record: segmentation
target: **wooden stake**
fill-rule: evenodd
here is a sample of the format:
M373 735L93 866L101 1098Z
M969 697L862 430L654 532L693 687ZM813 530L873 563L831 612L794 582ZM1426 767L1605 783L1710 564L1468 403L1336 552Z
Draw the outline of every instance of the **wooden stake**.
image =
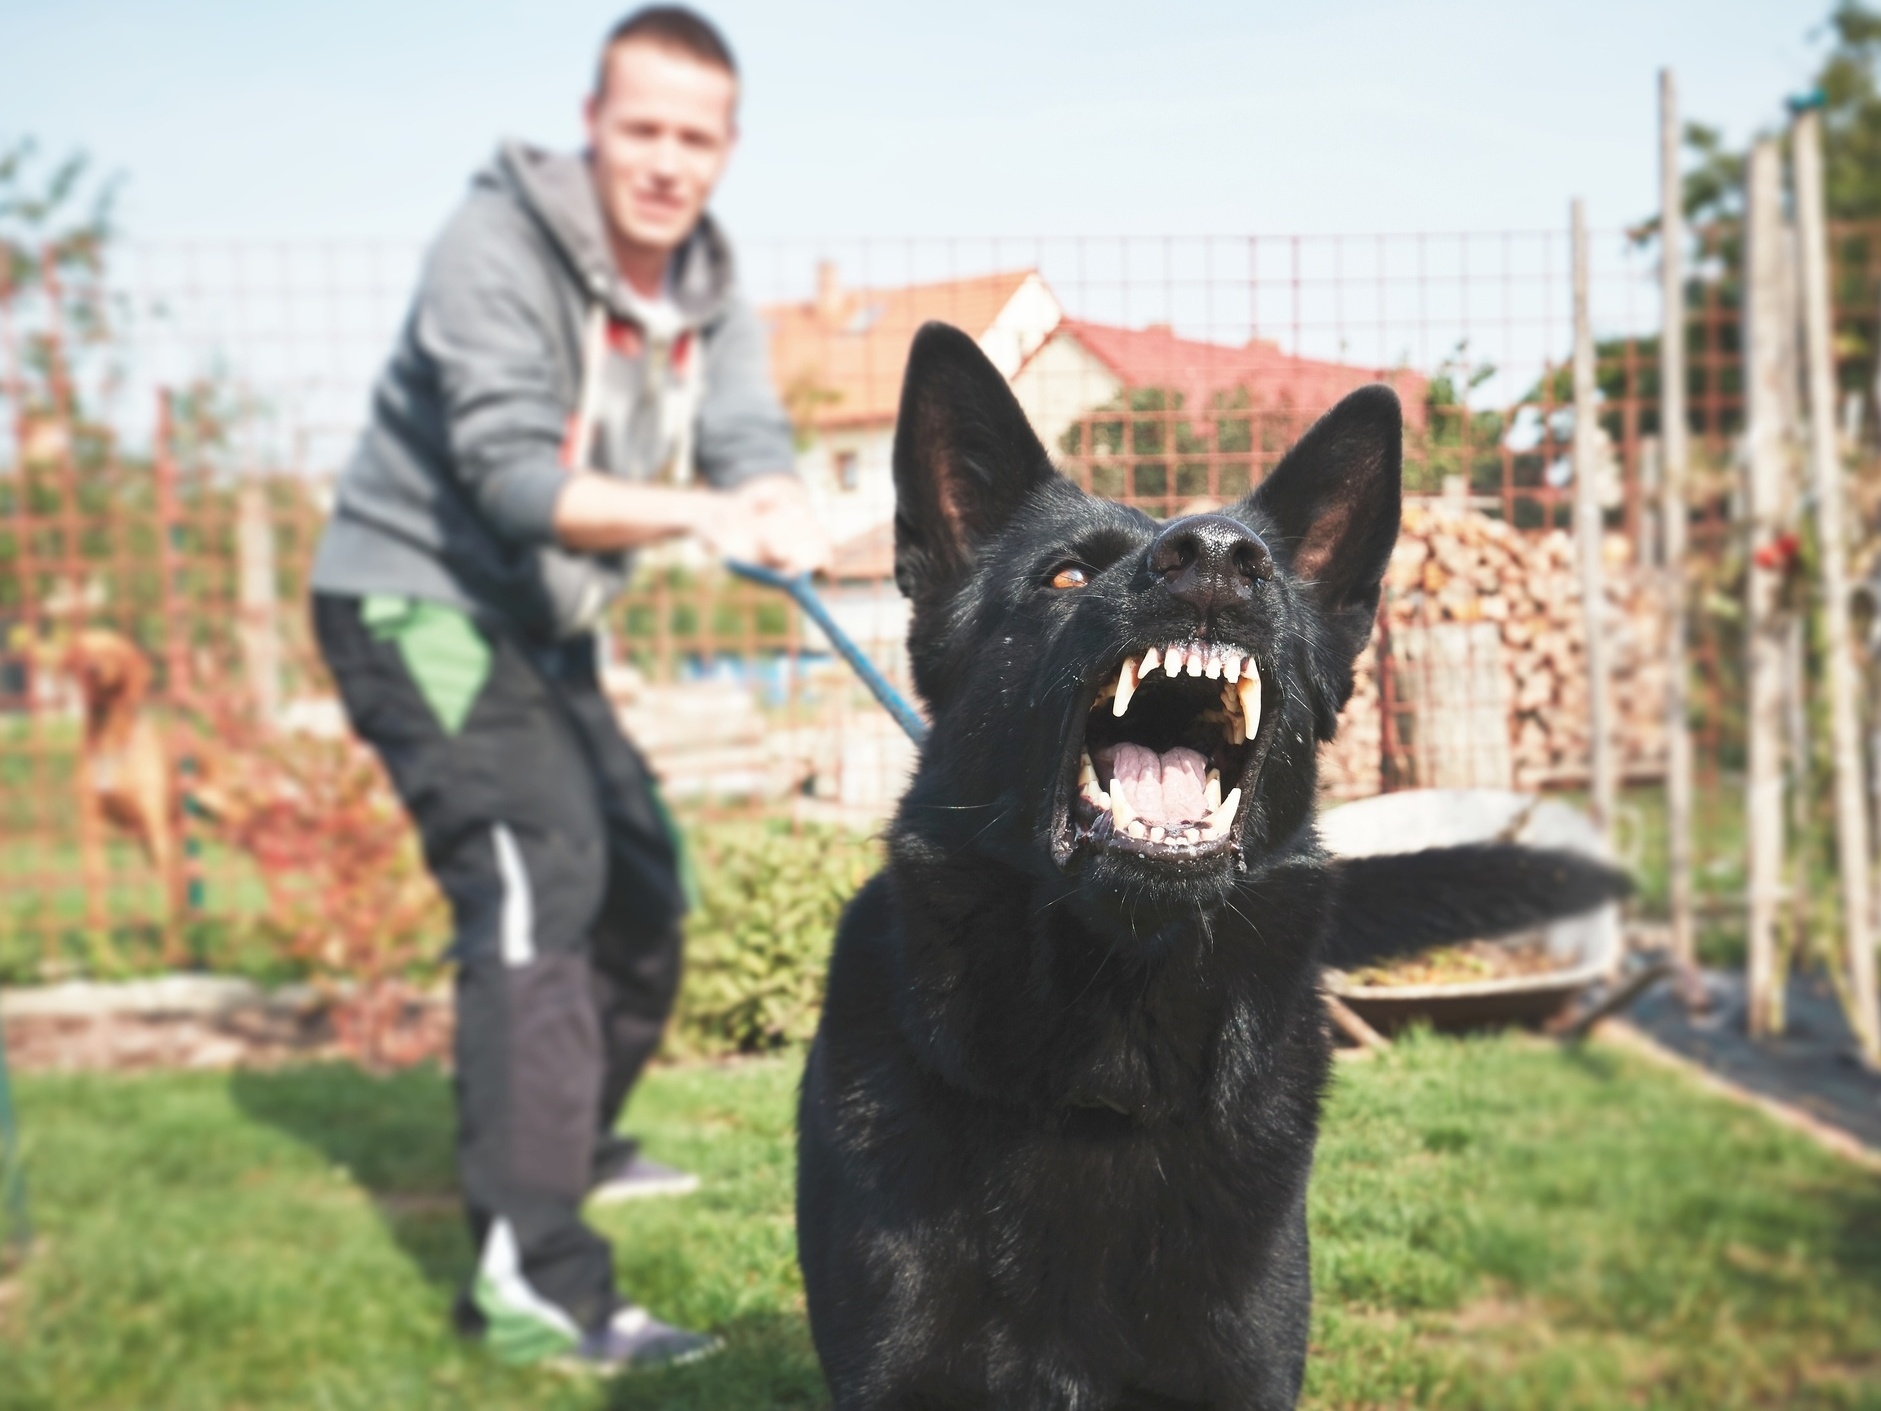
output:
M1850 630L1844 513L1845 491L1835 418L1835 390L1820 117L1813 109L1799 114L1791 132L1801 274L1811 473L1818 530L1834 774L1838 863L1851 1005L1850 1022L1867 1065L1881 1068L1881 1014L1877 1010L1876 967L1869 913L1868 842L1854 644Z
M1576 198L1571 209L1574 344L1573 357L1575 522L1588 671L1591 805L1597 825L1609 834L1615 825L1617 786L1613 741L1609 651L1606 639L1604 576L1604 517L1597 480L1599 466L1594 347L1589 308L1589 252L1583 200Z
M1693 764L1687 702L1687 642L1685 560L1687 551L1689 450L1684 302L1685 230L1679 162L1680 137L1674 75L1669 67L1660 73L1662 325L1660 346L1662 541L1668 634L1666 703L1668 876L1672 957L1680 972L1680 988L1688 996L1693 995L1696 964L1691 881L1693 786Z
M1784 977L1777 974L1777 928L1782 900L1785 840L1783 769L1784 620L1778 600L1784 571L1771 552L1787 528L1786 466L1788 447L1783 412L1784 343L1795 331L1783 321L1784 236L1780 205L1780 155L1774 140L1755 143L1748 162L1745 270L1747 501L1752 559L1747 572L1748 684L1748 770L1746 799L1749 1029L1755 1037L1782 1032Z
M235 534L237 551L239 620L238 629L244 672L259 724L264 729L272 729L280 714L282 657L277 598L274 534L265 485L253 477L243 479L237 490Z

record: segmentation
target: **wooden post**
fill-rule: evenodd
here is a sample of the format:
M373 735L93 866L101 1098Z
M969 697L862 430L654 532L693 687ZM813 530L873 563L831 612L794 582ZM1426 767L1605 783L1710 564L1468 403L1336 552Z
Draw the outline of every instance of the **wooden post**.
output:
M1672 956L1687 998L1695 997L1696 960L1691 881L1693 790L1693 760L1687 701L1687 608L1686 573L1689 454L1684 292L1685 231L1679 163L1679 129L1674 75L1668 67L1660 73L1662 312L1660 355L1661 526L1668 637L1666 708L1668 881Z
M1786 464L1789 452L1782 381L1787 361L1783 344L1795 331L1783 321L1784 235L1780 204L1780 153L1774 140L1755 143L1748 161L1745 265L1747 502L1752 557L1747 576L1748 678L1748 762L1746 795L1749 1029L1757 1037L1782 1032L1785 977L1777 974L1777 927L1782 903L1785 839L1783 768L1784 618L1779 601L1784 569L1771 551L1787 528Z
M1604 585L1604 518L1597 481L1599 464L1594 351L1589 308L1589 253L1583 201L1575 199L1571 211L1574 345L1573 357L1575 521L1586 648L1589 708L1591 810L1599 827L1609 834L1615 825L1617 783L1612 734L1612 717Z
M1877 1012L1876 968L1869 913L1868 838L1854 645L1850 630L1844 513L1845 491L1835 418L1835 390L1820 117L1810 109L1798 115L1791 134L1801 276L1811 477L1816 513L1824 606L1824 633L1833 756L1838 867L1851 1004L1850 1022L1867 1065L1881 1068L1881 1013Z
M280 712L282 654L279 628L274 533L265 484L251 476L243 479L236 491L236 542L238 575L239 637L245 677L258 724L265 730L273 729Z

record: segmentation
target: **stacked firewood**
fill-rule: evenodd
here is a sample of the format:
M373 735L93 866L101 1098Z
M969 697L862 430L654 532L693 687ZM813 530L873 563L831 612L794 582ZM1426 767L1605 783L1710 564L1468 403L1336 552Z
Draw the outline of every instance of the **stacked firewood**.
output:
M1497 644L1495 716L1507 720L1511 784L1519 790L1582 784L1588 779L1589 717L1584 628L1573 539L1561 530L1531 536L1469 509L1439 501L1409 504L1385 582L1385 606L1379 631L1359 663L1355 688L1336 739L1321 752L1323 786L1332 797L1358 797L1375 791L1384 783L1382 690L1378 666L1381 650L1390 653L1398 721L1400 783L1459 782L1418 779L1417 712L1426 710L1425 740L1437 724L1472 706L1479 716L1484 702L1440 698L1442 693L1426 685L1426 700L1407 688L1409 648L1432 630L1456 630L1448 624L1495 624L1493 633L1478 627L1471 640ZM1626 538L1610 534L1605 543L1606 602L1617 738L1623 778L1653 777L1663 771L1665 754L1666 625L1657 573L1637 566Z

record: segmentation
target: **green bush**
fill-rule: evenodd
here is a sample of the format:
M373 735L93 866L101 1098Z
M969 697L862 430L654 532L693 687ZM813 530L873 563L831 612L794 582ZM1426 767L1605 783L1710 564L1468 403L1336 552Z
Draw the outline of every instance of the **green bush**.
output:
M674 1023L666 1040L670 1051L690 1055L760 1052L807 1041L814 1032L823 999L826 966L837 920L845 903L881 864L880 841L839 829L756 822L715 824L688 829L688 841L703 898L687 922L686 970Z

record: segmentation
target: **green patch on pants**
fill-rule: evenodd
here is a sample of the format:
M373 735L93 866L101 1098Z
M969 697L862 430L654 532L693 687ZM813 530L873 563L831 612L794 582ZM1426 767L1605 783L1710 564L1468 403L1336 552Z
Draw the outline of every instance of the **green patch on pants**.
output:
M395 595L375 594L363 598L360 620L376 640L395 642L408 672L447 735L458 734L489 677L494 655L489 643L466 613L450 606Z

